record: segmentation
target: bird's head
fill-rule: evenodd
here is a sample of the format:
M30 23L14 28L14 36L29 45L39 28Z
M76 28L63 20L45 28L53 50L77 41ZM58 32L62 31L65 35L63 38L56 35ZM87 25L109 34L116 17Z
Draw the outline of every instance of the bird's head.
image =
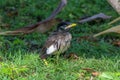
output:
M67 31L71 28L76 26L76 24L74 23L66 22L62 22L58 24L57 29L59 31Z

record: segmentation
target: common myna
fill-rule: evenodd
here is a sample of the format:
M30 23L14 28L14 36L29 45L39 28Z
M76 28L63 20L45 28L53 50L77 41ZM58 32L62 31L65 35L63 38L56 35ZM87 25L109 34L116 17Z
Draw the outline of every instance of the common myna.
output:
M41 52L42 54L40 56L41 59L45 59L49 57L51 55L60 55L60 54L65 52L68 48L70 45L70 44L72 37L70 33L69 32L70 28L74 27L75 26L77 25L73 23L72 24L69 22L60 22L62 23L58 24L57 29L53 32L52 33L48 38L45 43L45 44L42 49Z

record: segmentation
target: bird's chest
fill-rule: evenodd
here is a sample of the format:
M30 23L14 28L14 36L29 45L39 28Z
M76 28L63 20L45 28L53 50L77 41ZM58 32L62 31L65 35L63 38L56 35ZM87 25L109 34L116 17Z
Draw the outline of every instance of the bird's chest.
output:
M70 46L71 39L71 35L68 35L70 36L66 36L68 37L62 40L59 40L57 45L56 48L57 46L57 51L54 52L54 54L60 54L65 52Z

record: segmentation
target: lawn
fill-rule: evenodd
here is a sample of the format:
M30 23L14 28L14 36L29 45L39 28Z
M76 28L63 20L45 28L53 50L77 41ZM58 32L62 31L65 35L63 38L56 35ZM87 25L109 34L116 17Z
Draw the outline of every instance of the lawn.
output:
M107 25L110 21L119 16L108 3L106 0L68 0L68 3L62 11L57 16L57 18L59 18L63 20L68 20L72 22L74 22L78 21L80 17L87 16L91 16L97 14L101 12L106 14L107 15L112 16L112 18L101 23L87 24L88 23L82 24L78 24L76 28L72 29L70 32L72 33L73 37L71 44L71 46L68 51L64 52L67 54L73 53L77 55L78 55L79 59L64 58L63 56L60 56L59 60L56 64L56 58L49 58L47 59L48 63L47 67L39 57L39 54L42 47L42 46L52 30L48 32L43 34L41 33L33 33L25 35L13 36L0 36L0 80L90 80L90 78L95 78L92 80L119 80L120 78L120 47L116 46L115 46L110 42L114 39L119 39L120 37L118 34L108 34L101 36L97 38L97 41L91 40L87 40L84 38L80 38L83 36L90 36L97 33L102 31L111 27ZM3 31L10 30L14 30L27 25L36 23L37 22L43 20L49 16L54 9L55 9L59 2L56 0L5 0L1 0L0 3L0 29ZM91 77L93 72L91 72L87 70L82 70L85 69L93 69L96 73L100 74L94 77ZM7 24L9 26L4 26L3 24Z

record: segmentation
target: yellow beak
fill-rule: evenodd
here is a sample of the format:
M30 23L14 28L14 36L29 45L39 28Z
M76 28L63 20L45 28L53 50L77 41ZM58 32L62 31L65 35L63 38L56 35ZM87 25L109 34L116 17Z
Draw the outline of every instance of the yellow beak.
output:
M72 28L70 27L74 27L78 24L73 23L69 25L64 29Z

